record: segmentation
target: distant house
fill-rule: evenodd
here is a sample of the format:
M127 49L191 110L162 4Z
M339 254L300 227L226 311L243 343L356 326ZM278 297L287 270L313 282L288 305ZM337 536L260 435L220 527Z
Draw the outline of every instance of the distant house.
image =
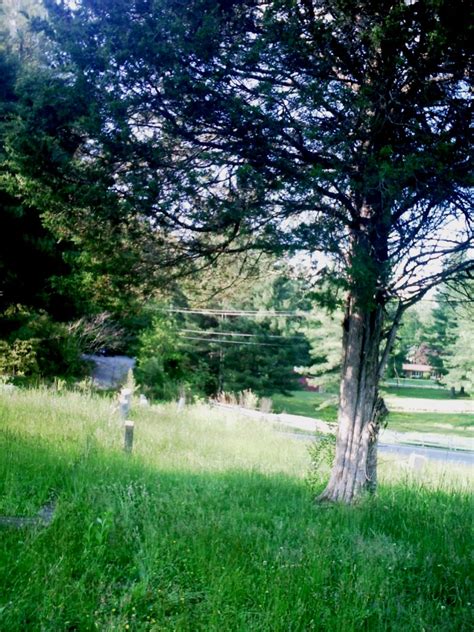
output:
M439 377L435 368L431 366L429 356L434 354L427 343L424 343L416 347L410 349L407 355L407 362L402 364L403 375L407 378L435 378Z
M413 363L403 363L402 366L404 377L409 378L419 378L434 377L434 369L429 364Z

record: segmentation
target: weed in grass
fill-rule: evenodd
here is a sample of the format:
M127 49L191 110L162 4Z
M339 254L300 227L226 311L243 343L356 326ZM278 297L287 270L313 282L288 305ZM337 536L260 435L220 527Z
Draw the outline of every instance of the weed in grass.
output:
M323 434L316 431L314 441L308 447L308 451L310 458L310 466L308 471L307 480L311 490L314 492L321 486L321 480L328 476L333 464L336 444L336 436L333 434Z

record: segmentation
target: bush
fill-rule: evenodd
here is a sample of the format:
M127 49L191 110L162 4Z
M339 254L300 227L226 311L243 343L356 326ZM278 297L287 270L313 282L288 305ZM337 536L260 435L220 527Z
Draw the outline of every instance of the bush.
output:
M10 323L15 325L4 340L0 341L0 374L17 378L35 378L70 377L86 375L86 366L80 358L81 351L79 339L70 333L67 325L53 321L49 315L44 312L33 312L19 306L13 319L11 314L3 315L4 322L10 317Z
M39 370L34 342L30 340L14 340L11 344L3 340L0 343L0 376L21 377L35 375L39 374Z
M32 314L32 318L15 333L17 340L30 342L35 350L39 374L43 377L54 377L58 376L71 377L85 374L85 366L80 357L81 351L78 339L68 331L66 324L54 322L46 313Z
M184 389L187 393L199 396L205 396L216 391L217 385L217 379L205 359L192 351L186 341L181 339L179 333L179 326L175 318L161 313L153 317L151 325L140 334L136 356L137 362L135 370L135 376L144 393L160 400L170 400L178 398L180 393Z

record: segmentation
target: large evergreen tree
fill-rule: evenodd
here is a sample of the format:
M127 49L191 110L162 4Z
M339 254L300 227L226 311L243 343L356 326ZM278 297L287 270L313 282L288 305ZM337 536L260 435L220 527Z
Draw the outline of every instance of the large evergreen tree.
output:
M474 377L472 351L472 341L474 337L474 280L472 275L462 283L446 284L441 287L437 297L440 306L445 307L440 313L446 312L450 315L441 320L442 325L448 323L444 331L443 346L441 350L441 357L443 361L443 382L452 389L472 394L474 387ZM455 318L451 317L453 313L457 314Z
M461 316L456 323L455 340L450 350L450 354L445 363L445 367L447 371L443 380L450 388L471 394L474 392L474 379L472 349L472 342L474 338L474 311L471 305L470 313Z
M431 312L431 317L422 339L427 345L427 352L429 363L433 368L436 374L442 378L447 374L446 359L450 356L452 347L457 337L457 311L455 305L444 299L443 292L438 292L434 300L436 301Z
M65 95L82 94L88 107L60 128L45 127L33 106L22 131L36 139L34 148L16 143L17 153L30 151L35 158L22 165L25 184L47 179L51 194L63 205L56 218L75 227L102 213L113 226L138 218L168 249L162 264L251 248L275 251L323 251L332 257L347 296L344 325L338 437L334 470L323 499L349 501L376 482L375 451L383 405L378 396L378 383L403 311L444 278L464 271L470 263L447 258L472 244L470 205L472 178L469 144L471 103L468 82L472 35L469 2L461 0L241 0L79 0L71 2L47 0L51 20L45 27L57 49L51 60ZM65 211L67 199L77 208L72 222ZM387 304L396 301L393 320L387 321Z

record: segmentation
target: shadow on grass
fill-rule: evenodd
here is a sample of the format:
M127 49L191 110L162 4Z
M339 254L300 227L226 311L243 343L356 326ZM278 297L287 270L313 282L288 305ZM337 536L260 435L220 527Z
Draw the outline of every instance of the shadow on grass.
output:
M469 630L469 590L470 502L466 495L399 486L382 488L378 496L355 507L318 507L312 501L313 494L303 481L282 475L265 475L257 471L198 472L164 471L141 465L136 459L92 445L80 452L15 436L15 446L2 445L9 455L1 467L18 494L33 495L40 505L53 492L57 499L57 514L49 528L2 532L0 549L3 583L0 605L0 628L5 631L24 629L65 630L282 630Z

